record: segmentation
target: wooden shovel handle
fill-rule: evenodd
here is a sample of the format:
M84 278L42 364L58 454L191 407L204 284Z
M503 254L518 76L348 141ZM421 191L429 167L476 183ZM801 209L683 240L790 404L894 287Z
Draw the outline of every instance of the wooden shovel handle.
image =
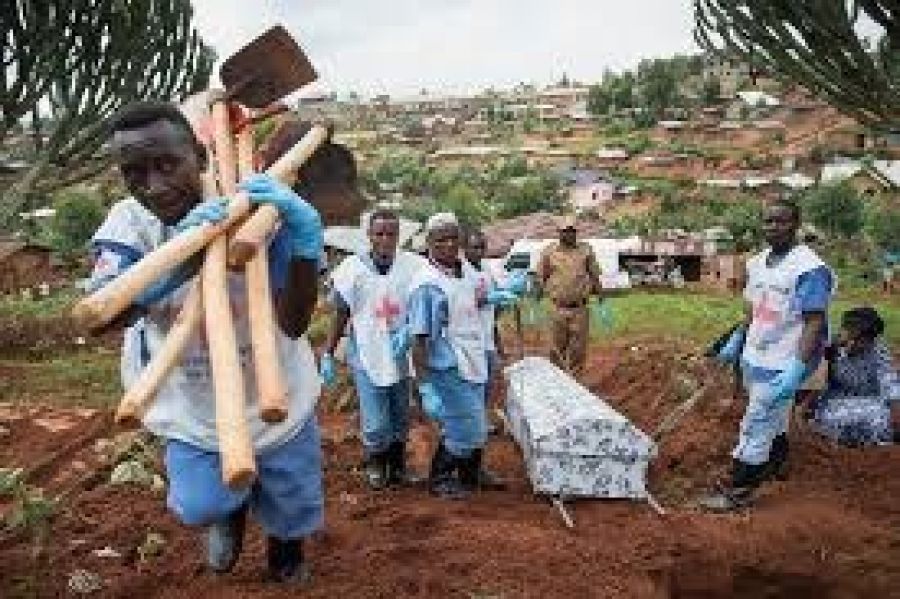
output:
M109 323L129 307L143 290L155 282L167 272L181 264L247 215L251 207L245 194L240 193L230 198L227 218L221 223L204 225L190 229L161 245L107 285L78 302L72 312L73 319L84 328L95 329ZM323 140L318 131L312 130L268 169L266 172L287 183Z
M245 264L248 315L259 411L263 421L273 423L282 421L287 417L288 403L288 393L276 336L277 326L271 294L267 251L259 251ZM236 134L238 157L238 170L242 180L253 172L253 143L252 128L246 127Z
M223 481L231 488L244 488L250 485L256 477L255 457L248 424L244 381L234 321L228 294L227 251L227 238L223 234L209 243L201 273L202 290L207 339L215 399L215 417ZM237 176L235 149L230 124L227 103L220 101L211 105L215 157L220 187L227 195L236 192Z
M195 279L183 303L182 309L171 326L161 346L153 355L149 363L141 372L138 378L128 389L120 402L115 417L116 423L126 427L137 427L171 370L178 362L188 342L197 330L202 320L202 298L199 279Z

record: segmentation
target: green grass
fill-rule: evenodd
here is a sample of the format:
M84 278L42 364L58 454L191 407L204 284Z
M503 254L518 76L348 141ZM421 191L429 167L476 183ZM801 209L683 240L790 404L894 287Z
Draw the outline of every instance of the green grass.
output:
M107 350L84 350L39 361L31 361L23 359L0 359L0 377L5 382L0 388L0 402L30 403L101 408L116 406L121 394L118 352Z
M67 313L79 296L78 292L72 288L59 292L55 292L46 298L24 299L17 295L6 295L0 296L0 317L36 318L61 316Z
M614 315L615 324L611 334L617 336L640 335L656 335L679 338L700 342L711 341L733 324L743 314L743 300L737 297L667 292L653 293L631 292L624 295L612 297L608 300ZM877 309L886 323L885 337L895 351L900 350L900 300L854 296L845 298L839 297L833 304L830 315L832 324L837 327L842 312L855 306L870 304Z

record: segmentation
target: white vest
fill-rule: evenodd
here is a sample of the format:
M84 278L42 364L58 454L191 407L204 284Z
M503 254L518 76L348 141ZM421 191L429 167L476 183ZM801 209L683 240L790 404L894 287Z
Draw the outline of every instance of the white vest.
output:
M798 245L772 267L767 266L766 262L771 250L766 250L750 259L747 264L748 280L744 293L745 298L752 306L752 319L747 333L743 359L753 366L782 371L791 359L799 358L800 344L803 328L803 320L796 293L797 284L801 275L826 264L806 245Z
M476 297L476 301L481 303L480 313L484 330L486 347L488 351L496 351L496 342L494 334L496 311L495 306L484 303L488 292L494 287L495 279L485 268L478 270L464 258L462 260L464 276L472 279L475 285Z
M360 363L375 386L386 387L398 383L401 377L401 370L391 352L390 333L400 327L406 320L406 310L412 276L426 264L422 258L409 252L398 251L389 271L384 275L375 272L357 255L345 259L331 274L334 288L348 304L351 316L352 332Z
M464 276L460 278L451 277L443 273L429 262L417 272L413 279L412 290L427 284L434 285L443 291L448 300L448 324L442 333L453 350L457 360L457 367L462 378L473 383L484 384L487 380L487 347L484 332L484 327L476 296L476 285L473 278Z
M294 340L277 331L278 348L288 388L288 410L286 419L281 423L269 424L262 421L259 414L247 315L246 285L242 274L228 273L228 288L243 372L247 402L246 413L254 447L259 451L286 441L296 434L313 414L320 389L320 382L311 348L305 336ZM156 435L180 440L210 451L218 451L218 443L215 422L215 401L209 356L203 322L189 342L179 363L173 368L144 417L144 426ZM188 289L186 284L164 300L154 305L149 314L125 331L122 353L121 373L124 387L128 388L135 382L143 367L142 354L145 349L151 357L158 351L181 306ZM125 238L126 233L135 237L128 239L130 245L149 251L164 241L165 229L156 217L132 200L125 200L116 206L98 236L105 239Z

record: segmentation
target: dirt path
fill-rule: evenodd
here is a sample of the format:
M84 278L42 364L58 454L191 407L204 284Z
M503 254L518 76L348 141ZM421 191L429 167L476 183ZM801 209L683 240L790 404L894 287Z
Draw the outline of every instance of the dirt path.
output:
M420 488L369 494L355 470L361 455L351 414L323 414L321 419L326 459L327 531L308 544L315 580L301 595L308 597L708 597L891 597L900 590L900 478L900 453L894 449L848 450L835 448L798 426L793 432L791 478L764 491L756 511L745 515L707 516L690 509L689 501L724 470L741 406L730 398L731 384L718 370L691 356L692 348L637 343L598 352L585 382L645 429L651 429L693 382L710 383L708 397L662 448L650 474L652 489L671 510L666 518L657 517L644 503L582 501L571 507L578 528L569 532L545 500L532 496L515 445L504 436L490 440L489 465L511 480L508 491L484 493L470 503L447 503L430 497ZM199 535L181 527L165 512L161 497L135 487L115 488L89 481L70 497L55 520L44 557L35 562L25 539L0 534L0 593L1 597L64 595L68 573L83 567L103 579L102 597L288 597L298 593L259 583L263 554L261 534L253 528L246 551L233 574L218 578L204 572ZM10 430L0 441L0 465L32 464L59 450L67 441L90 438L104 423L104 414L55 410L26 412L0 408L0 424ZM70 459L52 459L36 481L54 492L85 478L72 475L99 467L95 449L87 442L73 448ZM415 423L411 446L414 466L426 468L433 436L426 422ZM161 556L141 561L136 549L150 531L167 539ZM118 558L95 557L91 551L109 546L122 556ZM36 424L49 418L58 427Z

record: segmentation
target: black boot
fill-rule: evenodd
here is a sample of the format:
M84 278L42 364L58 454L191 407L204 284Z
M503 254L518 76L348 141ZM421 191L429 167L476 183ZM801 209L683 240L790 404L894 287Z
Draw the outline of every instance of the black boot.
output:
M207 563L213 571L219 574L230 572L236 563L242 551L246 519L247 509L246 504L222 520L214 523L207 528Z
M765 478L767 479L787 480L789 445L788 437L786 433L781 433L774 438L770 451Z
M380 490L385 488L388 483L388 451L377 452L373 452L366 450L366 456L364 466L364 475L369 488L373 490Z
M303 558L302 539L282 540L272 537L267 537L267 552L268 576L271 581L282 583L304 583L310 580L310 571Z
M387 476L388 484L395 485L408 485L417 484L422 482L422 478L408 469L406 459L406 444L401 441L395 441L389 447L387 454Z
M461 485L469 492L477 492L480 488L481 480L480 478L483 455L481 449L476 449L466 458L458 458L459 477Z
M432 494L447 499L460 500L468 497L469 493L457 477L456 473L462 460L452 455L446 448L441 440L438 445L432 460L429 477L429 489Z
M699 503L701 508L713 512L731 512L746 508L752 505L755 491L765 476L768 464L753 465L734 459L732 465L732 478L730 486L719 485L713 493L701 499Z

